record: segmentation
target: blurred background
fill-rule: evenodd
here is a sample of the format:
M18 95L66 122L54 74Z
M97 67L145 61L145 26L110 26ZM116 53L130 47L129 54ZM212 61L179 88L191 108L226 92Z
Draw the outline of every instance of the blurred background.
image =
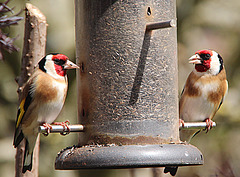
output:
M178 38L179 78L179 94L180 94L188 75L194 66L188 64L188 58L194 54L198 49L214 49L223 57L227 73L229 88L228 94L221 108L216 115L214 120L217 122L217 128L212 129L208 134L202 133L193 139L191 143L199 148L203 154L205 161L204 165L195 167L180 167L177 174L178 177L193 177L240 176L240 167L239 169L240 155L239 149L240 141L240 81L240 15L239 11L240 7L240 0L234 0L226 1L224 0L177 0ZM13 52L10 54L3 52L4 56L4 61L0 61L0 118L1 122L0 127L0 175L7 177L14 176L14 168L15 150L12 145L18 98L17 91L17 85L14 78L19 75L23 41L24 19L17 25L6 28L2 31L12 38L18 37L14 43L19 48L19 52ZM74 0L31 0L30 3L36 6L44 13L47 18L48 25L47 46L46 53L53 52L58 52L66 54L73 61L75 61L74 3ZM41 139L39 177L45 177L50 176L54 177L69 176L67 177L84 176L87 171L59 171L54 169L55 157L60 150L66 147L77 143L77 134L73 133L64 137L57 134L51 134L46 138L41 135ZM62 121L69 119L72 124L76 123L77 117L76 82L75 71L73 70L68 72L69 80L69 88L66 103L58 121ZM130 170L109 170L105 176L122 176L129 177L135 174L135 176L147 176L152 177L152 169L139 169L134 172ZM8 4L9 7L15 7L13 12L17 13L24 8L26 2L29 2L24 0L11 0ZM24 11L19 15L24 17ZM0 2L5 2L5 0L0 0ZM11 12L7 14L11 16Z

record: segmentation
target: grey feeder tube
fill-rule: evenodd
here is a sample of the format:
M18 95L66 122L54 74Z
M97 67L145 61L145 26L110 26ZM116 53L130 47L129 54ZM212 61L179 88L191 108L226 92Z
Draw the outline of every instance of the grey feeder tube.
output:
M176 2L172 0L124 1L120 0L75 0L76 24L76 44L77 62L81 68L77 76L78 82L78 105L79 123L85 125L85 132L79 134L79 147L67 148L60 153L56 160L56 169L79 169L147 167L197 165L203 164L203 158L201 152L195 147L191 145L181 144L179 140L178 97L177 41L176 34Z

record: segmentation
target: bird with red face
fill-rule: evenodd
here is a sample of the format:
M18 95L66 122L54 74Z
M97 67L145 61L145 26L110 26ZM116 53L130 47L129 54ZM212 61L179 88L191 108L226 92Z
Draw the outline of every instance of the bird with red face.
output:
M68 59L68 57L62 54L53 53L48 55L47 55L39 61L38 65L35 69L33 73L24 86L22 94L20 100L20 104L18 110L15 130L14 141L14 147L18 146L24 138L26 139L24 159L22 172L24 173L28 170L31 171L32 165L33 152L38 134L38 126L45 124L51 124L58 116L64 104L67 92L68 84L66 72L68 69L79 68L79 67Z
M180 121L184 127L184 122L193 122L206 121L206 128L207 133L212 127L212 119L220 107L224 99L228 89L228 84L226 76L226 72L224 66L222 57L216 52L212 50L199 50L193 56L189 58L189 63L196 65L193 70L188 77L180 99L179 107ZM195 132L191 132L190 130L181 130L180 137L182 141L190 141L193 136Z

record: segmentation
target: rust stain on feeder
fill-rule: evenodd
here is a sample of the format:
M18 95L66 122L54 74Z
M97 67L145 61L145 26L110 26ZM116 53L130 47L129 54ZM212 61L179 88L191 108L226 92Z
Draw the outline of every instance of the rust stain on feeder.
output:
M144 136L131 137L127 137L115 136L116 137L111 136L101 135L97 135L96 137L95 135L93 142L97 143L98 144L109 144L113 143L119 145L128 145L139 144L143 145L150 144L154 144L169 143L169 141L170 139L167 140L160 137Z

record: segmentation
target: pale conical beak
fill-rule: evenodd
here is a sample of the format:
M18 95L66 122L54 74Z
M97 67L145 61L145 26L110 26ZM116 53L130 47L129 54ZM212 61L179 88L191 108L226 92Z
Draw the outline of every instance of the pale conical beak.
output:
M202 60L200 56L198 55L200 54L197 54L193 55L193 56L189 58L189 63L194 64L202 64Z
M64 69L71 69L78 68L79 70L79 66L69 60L68 59L64 65Z

